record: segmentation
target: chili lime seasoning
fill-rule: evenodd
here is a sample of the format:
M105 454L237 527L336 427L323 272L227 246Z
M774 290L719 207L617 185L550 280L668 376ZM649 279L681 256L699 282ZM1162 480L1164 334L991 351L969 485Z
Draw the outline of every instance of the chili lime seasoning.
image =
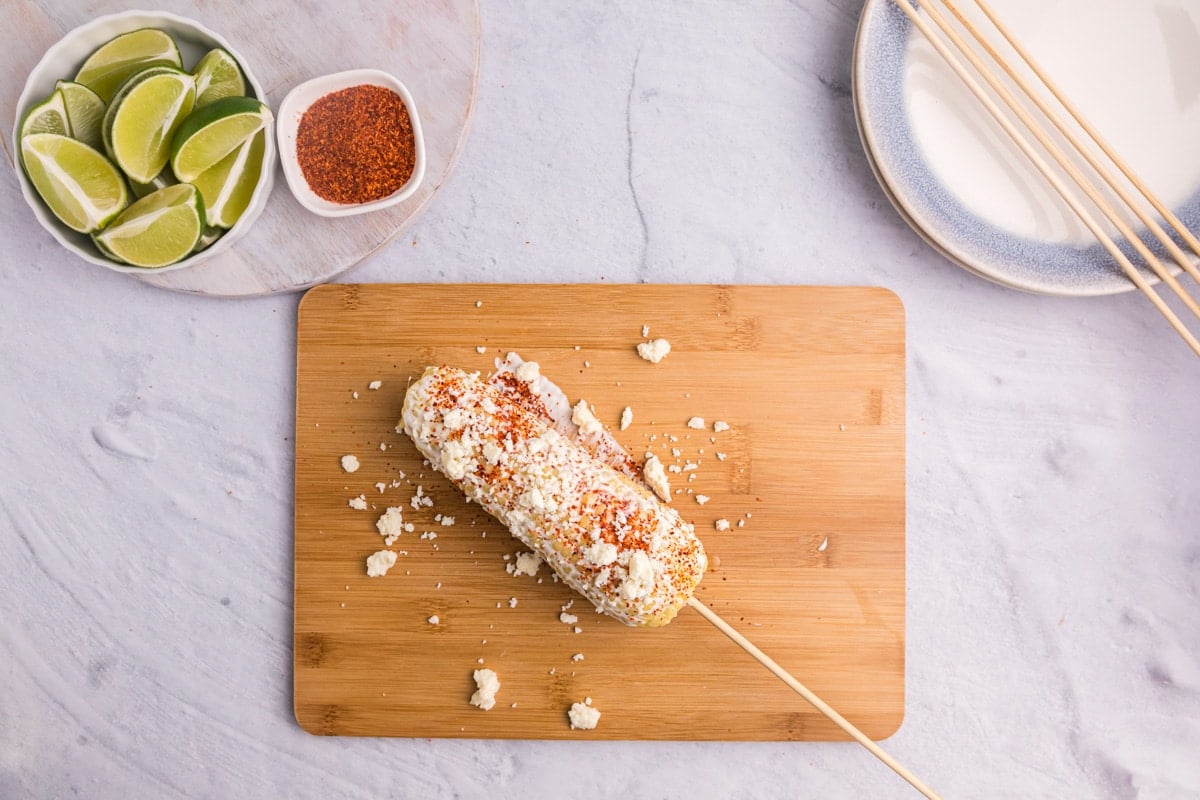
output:
M387 197L407 182L415 167L415 139L407 107L397 93L385 87L364 84L333 92L320 98L311 105L301 118L296 137L297 160L306 181L313 192L325 200L341 204L359 204Z

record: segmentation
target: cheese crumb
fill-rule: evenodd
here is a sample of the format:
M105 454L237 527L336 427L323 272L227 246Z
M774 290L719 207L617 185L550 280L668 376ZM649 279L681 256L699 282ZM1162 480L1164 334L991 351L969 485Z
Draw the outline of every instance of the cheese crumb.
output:
M670 485L665 469L657 456L648 452L643 467L643 477L648 486L665 502L670 502Z
M731 526L729 520L723 518L715 521L714 526L717 531L729 531Z
M525 361L518 366L515 371L516 377L523 382L530 383L536 382L540 377L540 367L537 362L529 361Z
M708 496L700 494L695 495L695 500L698 505L703 505L707 503L710 499Z
M572 409L572 422L579 427L581 433L585 435L590 435L598 433L602 430L602 425L588 406L587 402L581 399Z
M578 616L571 614L564 610L560 614L559 619L561 623L568 625L573 625L578 622Z
M518 599L515 597L511 597L508 602L509 608L516 608L518 604Z
M705 428L705 421L702 417L692 416L687 422L687 427L692 429L701 430Z
M633 413L631 408L627 406L622 411L620 422L620 430L625 430L629 428L633 419Z
M586 698L584 703L577 702L573 703L568 713L571 729L590 730L596 728L601 716L601 712L591 706L590 702L591 698Z
M516 555L515 562L511 562L506 565L506 569L508 573L514 576L526 575L531 576L536 575L542 562L540 556L534 552L523 552ZM508 560L508 555L504 557Z
M571 660L574 662L578 662L584 660L584 655L581 653L577 653L571 656Z
M352 498L348 501L348 506L356 510L367 510L368 505L364 495L359 495L358 497Z
M353 391L352 394L353 399L357 400L358 398L359 400L359 394L357 391Z
M634 600L646 596L653 588L655 580L653 565L650 558L645 552L638 550L632 553L627 566L627 575L619 590L621 596L627 600Z
M645 360L656 364L661 362L669 353L671 349L670 343L665 339L660 338L652 341L640 343L637 346L638 355Z
M716 454L717 459L722 462L726 460L727 454L723 452L718 451Z
M402 509L398 507L388 507L378 519L376 525L378 532L385 537L385 544L389 546L407 529L402 518Z
M487 350L486 346L477 346L475 349L478 354L485 354Z
M452 516L442 516L440 523L443 526L449 527L455 525L455 518Z
M583 549L583 555L585 562L603 567L613 563L618 559L618 548L614 544L602 541L588 546Z
M427 620L428 624L436 626L440 624L440 619L438 615L431 615Z
M341 457L340 463L343 470L348 473L352 473L358 470L361 464L355 455L345 455Z
M382 385L382 380L372 380L368 385L368 390L379 390Z
M483 303L483 301L481 300L477 300L475 304L476 308L478 308L482 307Z
M375 486L380 494L384 493L388 485L384 482L376 482Z
M713 428L714 432L724 432L730 430L729 424L723 421L718 420L713 423Z
M381 550L373 554L366 559L366 567L368 577L377 577L384 576L396 562L397 557L394 552L386 550Z
M493 670L487 668L474 670L473 675L477 688L470 700L471 704L485 711L489 710L494 707L496 695L501 686L497 674Z
M647 325L643 325L641 331L643 338L649 337L650 331L650 327Z

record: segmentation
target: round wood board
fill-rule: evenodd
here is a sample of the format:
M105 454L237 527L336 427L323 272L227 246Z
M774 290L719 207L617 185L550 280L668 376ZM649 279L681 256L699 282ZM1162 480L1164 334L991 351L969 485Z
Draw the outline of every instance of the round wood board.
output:
M415 99L424 134L427 162L425 178L416 194L395 208L332 220L312 214L294 200L278 167L274 188L262 216L229 251L186 270L136 278L163 288L216 296L250 296L303 289L326 281L351 268L401 233L427 205L455 164L466 137L474 104L481 36L477 0L390 0L384 3L367 0L302 5L226 0L209 0L199 7L185 2L165 2L162 9L189 17L224 35L243 56L265 90L265 100L274 110L292 86L317 75L361 67L379 68L403 80ZM0 52L0 119L10 132L25 79L48 47L71 29L101 15L124 10L128 4L109 0L82 5L69 0L19 0L5 11L10 34Z

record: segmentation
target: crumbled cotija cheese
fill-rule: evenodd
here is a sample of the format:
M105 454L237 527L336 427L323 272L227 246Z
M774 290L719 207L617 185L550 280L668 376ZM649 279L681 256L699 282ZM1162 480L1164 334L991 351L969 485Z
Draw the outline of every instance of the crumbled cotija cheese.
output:
M427 620L428 624L435 626L440 624L440 619L438 615L431 615Z
M571 660L574 662L578 662L584 660L584 655L581 653L577 653L571 656Z
M440 524L447 527L455 525L455 518L452 516L442 516L440 520Z
M614 544L602 541L588 546L583 549L584 561L598 566L605 566L614 563L618 557L618 548Z
M729 520L723 518L715 521L714 526L717 531L726 531L730 530L730 524Z
M377 531L385 538L385 544L390 546L401 534L406 529L402 516L402 509L398 507L388 507L376 522Z
M724 432L729 430L730 426L726 422L718 420L713 423L713 428L714 432Z
M671 349L670 343L666 339L660 338L652 341L640 343L637 346L638 355L645 360L656 364L662 361L669 353Z
M705 428L705 420L701 417L693 416L686 423L688 428L693 429L701 430Z
M377 390L381 388L382 384L382 380L372 380L368 385L368 390Z
M368 577L377 577L384 576L395 563L398 558L394 552L386 550L381 550L373 554L366 559L366 567Z
M361 464L355 455L345 455L341 457L340 463L343 470L348 473L352 473L358 470Z
M518 604L518 599L515 597L511 597L508 602L509 608L516 608Z
M620 430L625 430L630 427L633 419L633 413L631 408L627 406L622 411L620 422Z
M702 505L706 504L710 499L708 496L700 494L695 495L695 500L697 504Z
M541 563L541 558L537 553L531 552L524 552L516 554L515 562L510 561L506 566L506 570L513 576L527 575L532 576L536 575Z
M588 435L599 433L602 429L602 425L588 406L585 400L581 400L572 408L572 422L579 427L581 433Z
M564 610L560 614L559 619L561 623L568 625L573 625L578 622L578 616L571 614Z
M601 712L591 706L591 697L582 702L573 703L568 713L571 729L589 730L596 728L601 716Z
M529 361L525 361L518 366L515 371L516 377L520 380L527 383L532 383L536 381L540 378L540 367L537 362Z
M497 673L490 669L485 668L474 670L473 675L477 688L470 700L471 704L485 711L489 710L494 707L496 695L501 685L498 679Z
M650 333L650 327L647 325L642 325L642 337L649 337Z
M359 495L358 497L352 498L348 501L348 507L358 510L367 510L368 505L364 495Z
M654 585L654 573L653 564L650 558L645 552L639 550L632 553L627 568L627 575L619 589L621 596L628 600L634 600L648 594Z
M665 502L670 502L670 489L669 480L663 465L657 456L648 452L643 467L643 476L648 486Z

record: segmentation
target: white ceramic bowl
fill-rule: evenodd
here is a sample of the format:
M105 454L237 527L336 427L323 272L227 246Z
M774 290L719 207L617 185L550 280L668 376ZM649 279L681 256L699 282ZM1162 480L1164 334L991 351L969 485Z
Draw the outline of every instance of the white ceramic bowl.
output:
M12 133L14 163L23 195L39 221L64 247L90 263L127 273L156 274L192 266L226 250L248 230L265 206L274 182L275 147L272 132L267 130L263 170L250 204L236 224L208 248L172 265L155 269L135 267L110 261L101 255L87 235L75 232L59 221L42 201L18 162L20 123L28 109L52 92L58 79L72 79L88 55L119 34L143 28L158 28L171 35L178 45L185 68L190 69L204 53L215 47L223 48L237 60L245 76L250 94L266 103L263 89L250 70L247 61L221 36L195 21L169 13L154 11L127 11L98 18L69 32L48 50L30 74L18 102Z
M386 72L373 69L357 69L317 77L296 86L280 104L277 122L277 131L281 163L288 186L298 201L313 213L328 217L339 217L379 210L398 204L412 195L420 185L425 171L425 150L417 109L410 93L401 81ZM396 92L404 102L410 118L415 142L415 160L413 172L408 181L391 195L374 201L356 204L342 204L331 202L315 194L309 186L298 163L296 152L296 138L300 119L313 103L327 94L358 85L380 86Z

